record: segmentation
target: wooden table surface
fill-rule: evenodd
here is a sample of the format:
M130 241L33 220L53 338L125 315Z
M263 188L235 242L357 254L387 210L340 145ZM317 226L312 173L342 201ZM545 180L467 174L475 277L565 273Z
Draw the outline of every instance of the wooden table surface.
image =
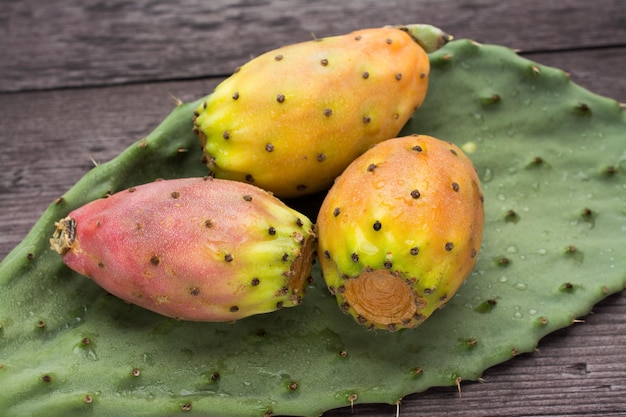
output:
M501 44L518 50L527 58L568 71L575 82L597 93L626 103L626 0L518 0L514 2L491 0L336 1L238 0L185 1L73 0L2 0L0 12L0 259L20 242L50 202L57 198L93 166L93 161L107 161L153 129L175 107L173 96L188 102L209 93L232 70L253 56L287 43L388 24L423 22L437 25L458 38L471 38L479 42ZM626 291L604 299L583 322L545 337L535 353L518 357L486 371L483 383L464 383L462 399L455 388L439 388L406 397L399 406L400 416L481 416L626 415ZM358 405L328 412L326 416L395 416L398 409L390 405Z

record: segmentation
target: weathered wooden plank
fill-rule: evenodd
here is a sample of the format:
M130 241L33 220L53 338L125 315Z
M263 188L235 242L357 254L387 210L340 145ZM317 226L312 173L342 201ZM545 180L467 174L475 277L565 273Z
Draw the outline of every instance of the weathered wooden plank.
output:
M83 1L59 0L44 2L33 0L4 0L0 9L0 92L79 86L89 86L160 80L186 79L228 74L249 57L287 43L310 39L313 32L320 37L342 33L363 27L420 21L438 25L459 38L471 38L484 43L496 43L530 51L618 45L626 48L626 9L623 0L569 0L554 2L539 0L520 0L513 2L486 0L467 0L459 7L459 2L427 0L393 0L382 2L371 0L345 0L332 2L295 0L269 0L256 2L247 0L178 1L142 0Z
M524 57L546 65L560 68L569 73L573 81L598 94L613 98L622 103L626 103L626 65L626 47L622 48L601 48L583 51L566 51L558 53L523 53ZM623 5L626 9L626 1Z

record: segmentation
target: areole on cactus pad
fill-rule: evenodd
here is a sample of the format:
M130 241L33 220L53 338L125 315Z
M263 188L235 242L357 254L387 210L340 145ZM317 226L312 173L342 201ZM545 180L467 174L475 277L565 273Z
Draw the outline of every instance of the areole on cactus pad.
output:
M626 280L626 168L625 141L626 117L618 102L592 94L571 82L563 71L529 61L502 47L457 40L430 55L431 71L428 97L401 134L428 134L459 145L476 166L484 192L485 225L482 248L473 272L449 303L418 327L393 333L366 330L338 310L336 300L327 291L316 265L313 270L315 280L301 306L243 319L233 324L176 321L125 303L65 267L48 242L56 221L78 206L113 192L160 178L205 176L190 115L203 101L179 105L152 134L114 159L93 169L59 200L50 206L29 234L0 264L0 409L13 416L101 416L139 414L165 416L201 414L219 416L318 415L332 408L367 402L396 403L407 394L479 378L486 368L535 349L542 336L571 324L607 295L623 290Z

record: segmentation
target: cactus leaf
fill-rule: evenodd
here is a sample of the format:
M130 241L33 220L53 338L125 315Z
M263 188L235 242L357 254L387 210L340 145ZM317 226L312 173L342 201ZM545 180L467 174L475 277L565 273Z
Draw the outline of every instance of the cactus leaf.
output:
M610 294L623 290L626 283L626 113L616 101L596 95L572 83L563 71L526 60L507 48L457 39L430 55L432 66L429 96L402 133L429 134L458 144L474 162L483 185L485 214L483 245L474 271L450 302L417 328L391 333L365 330L337 308L335 298L325 289L317 266L304 303L299 307L239 320L235 324L184 322L166 318L110 296L97 285L65 268L58 254L48 248L55 222L75 207L110 193L159 178L202 176L206 173L192 128L192 112L202 101L180 104L155 131L111 161L97 166L48 208L25 239L0 263L0 410L10 416L98 416L125 415L180 416L196 414L217 416L318 415L331 408L371 402L396 403L403 396L437 386L454 386L478 378L489 367L535 349L541 338L588 313L593 305Z

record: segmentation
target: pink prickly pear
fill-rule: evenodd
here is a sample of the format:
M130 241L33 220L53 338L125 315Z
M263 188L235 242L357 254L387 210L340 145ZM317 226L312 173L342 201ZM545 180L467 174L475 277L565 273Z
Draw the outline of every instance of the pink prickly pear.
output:
M269 193L249 184L209 178L191 178L159 181L131 188L80 207L58 222L51 244L71 269L92 279L106 290L122 299L169 317L198 321L232 321L248 316L299 304L304 294L305 285L310 273L315 244L315 235L312 223L303 215L289 208Z
M483 225L483 200L479 179L470 160L457 146L428 136L418 135L392 139L376 145L353 162L337 180L324 200L318 216L319 251L322 270L330 291L335 294L341 309L369 328L395 330L417 326L453 296L474 267L481 244Z

